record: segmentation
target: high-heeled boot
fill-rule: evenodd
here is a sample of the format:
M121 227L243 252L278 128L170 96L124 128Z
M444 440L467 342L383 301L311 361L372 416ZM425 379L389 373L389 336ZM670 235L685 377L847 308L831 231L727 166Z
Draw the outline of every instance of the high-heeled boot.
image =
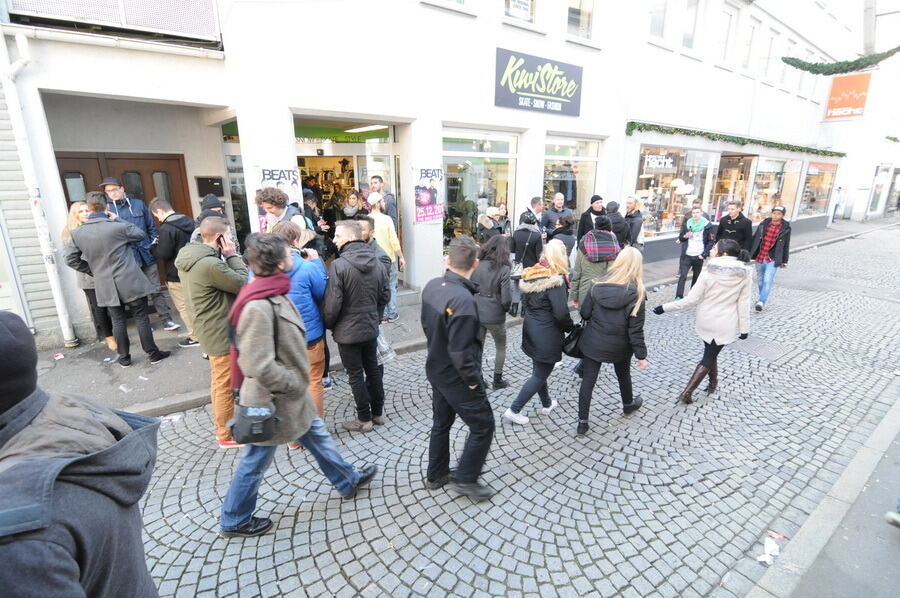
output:
M709 369L708 378L709 382L705 390L709 394L711 394L717 390L718 380L718 371L717 362L714 362Z
M686 387L678 396L678 400L688 404L693 402L692 394L709 372L709 369L701 363L697 365Z

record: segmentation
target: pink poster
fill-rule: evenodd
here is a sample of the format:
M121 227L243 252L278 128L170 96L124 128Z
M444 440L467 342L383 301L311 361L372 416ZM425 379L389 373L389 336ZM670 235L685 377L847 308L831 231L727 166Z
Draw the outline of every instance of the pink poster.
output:
M420 177L419 182L415 189L415 223L442 222L444 217L444 204L440 199L438 190L443 180L443 169L420 169Z

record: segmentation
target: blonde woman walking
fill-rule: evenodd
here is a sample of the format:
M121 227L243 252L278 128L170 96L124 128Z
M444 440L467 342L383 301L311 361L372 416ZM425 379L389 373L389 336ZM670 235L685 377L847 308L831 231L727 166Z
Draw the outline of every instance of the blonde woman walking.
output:
M647 368L647 350L643 334L646 294L642 280L643 260L641 253L633 247L624 247L610 267L608 276L604 280L593 285L580 305L580 315L587 324L577 344L583 355L583 374L579 394L579 418L576 435L584 435L588 429L588 420L593 391L602 363L612 363L618 381L624 414L628 415L639 408L642 403L640 396L633 396L630 368L632 355L636 358L641 369Z
M547 380L556 363L561 360L564 335L574 327L567 304L567 285L568 263L565 246L560 240L552 240L545 246L539 262L523 271L520 283L521 301L523 312L522 350L533 360L533 371L516 398L504 414L504 418L514 423L523 424L528 423L528 418L520 413L523 407L535 394L539 395L542 405L541 414L549 414L559 403L550 397L547 385Z

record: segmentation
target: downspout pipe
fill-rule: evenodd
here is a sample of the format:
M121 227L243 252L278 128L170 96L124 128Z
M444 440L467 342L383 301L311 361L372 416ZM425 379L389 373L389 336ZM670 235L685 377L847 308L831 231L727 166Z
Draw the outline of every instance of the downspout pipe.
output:
M19 159L28 195L28 200L37 233L41 254L47 274L54 303L66 347L76 347L79 343L74 331L68 311L57 266L57 251L52 242L36 173L36 167L29 141L22 107L16 83L17 77L31 62L27 38L20 34L15 36L19 57L15 62L11 64L4 29L0 25L0 68L3 88L10 120L18 149Z

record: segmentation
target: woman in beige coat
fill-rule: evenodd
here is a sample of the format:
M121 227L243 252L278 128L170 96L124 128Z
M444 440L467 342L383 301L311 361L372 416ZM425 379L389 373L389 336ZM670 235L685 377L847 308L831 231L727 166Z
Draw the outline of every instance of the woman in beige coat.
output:
M746 264L749 260L748 251L741 249L736 241L728 239L719 241L710 252L711 258L686 298L655 307L654 313L659 314L681 310L696 306L696 318L695 329L705 345L703 357L678 399L688 404L693 402L692 393L708 374L709 384L706 389L707 393L716 391L718 379L717 357L723 347L737 339L747 339L749 332L749 319L752 283L752 272Z
M290 290L290 281L284 272L292 268L293 260L286 237L276 234L256 234L248 236L246 257L256 278L241 289L229 315L229 322L236 330L235 343L232 347L232 384L240 383L240 405L250 407L274 404L277 420L274 438L245 447L222 506L220 535L225 538L259 536L273 527L272 519L253 516L262 477L273 459L278 445L296 442L308 450L332 483L345 498L354 496L358 488L369 482L378 469L374 464L358 470L342 458L322 419L318 417L309 393L309 369L305 326L292 301L284 295Z

